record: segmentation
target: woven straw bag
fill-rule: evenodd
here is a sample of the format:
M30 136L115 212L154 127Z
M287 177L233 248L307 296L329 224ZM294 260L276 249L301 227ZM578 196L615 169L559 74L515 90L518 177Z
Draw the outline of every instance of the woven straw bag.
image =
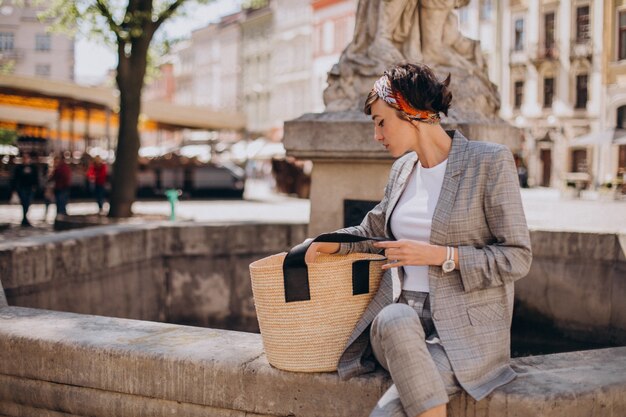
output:
M337 370L338 361L355 326L378 289L383 272L381 268L387 258L381 255L366 253L355 253L347 255L318 255L316 262L307 265L304 261L305 252L313 242L355 242L367 240L383 240L378 238L367 238L346 234L325 234L296 246L287 253L282 253L264 258L250 264L250 269L255 306L264 347L269 363L279 369L300 372L329 372Z

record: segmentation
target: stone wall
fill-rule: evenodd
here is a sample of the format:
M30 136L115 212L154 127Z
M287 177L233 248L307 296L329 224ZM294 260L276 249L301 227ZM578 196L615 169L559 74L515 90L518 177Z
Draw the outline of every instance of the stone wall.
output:
M305 239L306 225L274 224L212 225L193 223L164 223L148 225L130 225L97 227L20 240L18 244L6 243L0 244L0 275L9 305L155 321L165 321L215 327L254 331L258 329L252 298L248 267L253 260L286 250Z
M163 223L149 225L110 226L78 230L22 240L18 244L0 243L0 275L9 305L146 320L161 321L247 331L258 331L247 266L254 260L286 250L306 238L306 224L233 224ZM534 259L529 275L516 283L516 309L525 319L550 321L573 337L592 338L602 344L626 345L626 285L626 258L620 236L613 234L531 231Z
M380 371L341 382L336 373L292 373L270 367L262 348L261 336L256 334L17 307L2 307L0 311L0 415L19 416L163 417L167 416L264 417L274 416L311 417L345 416L365 417L391 382L388 374ZM480 402L476 402L465 394L453 396L448 406L448 417L616 417L626 415L626 347L514 359L512 365L518 374L518 379L502 387Z
M529 275L515 284L517 312L538 321L548 321L572 338L593 339L600 343L626 345L626 235L611 234L531 231L533 259Z

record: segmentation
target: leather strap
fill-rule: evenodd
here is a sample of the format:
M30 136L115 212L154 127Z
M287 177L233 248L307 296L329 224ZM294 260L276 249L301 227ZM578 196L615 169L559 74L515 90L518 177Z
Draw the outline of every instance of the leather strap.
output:
M314 239L306 241L297 245L290 250L283 261L283 270L285 297L285 303L310 300L310 290L308 274L308 268L305 261L305 254L313 242L338 243L355 243L370 240L383 241L389 239L376 237L364 237L342 233L330 233L320 235ZM355 261L352 266L353 295L364 294L369 292L369 263L373 260L369 259L365 259Z

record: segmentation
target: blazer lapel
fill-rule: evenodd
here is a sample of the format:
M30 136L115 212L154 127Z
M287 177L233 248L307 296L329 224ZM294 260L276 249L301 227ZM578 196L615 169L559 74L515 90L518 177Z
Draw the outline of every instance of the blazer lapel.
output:
M385 230L389 236L393 236L390 232L389 223L391 215L406 186L406 183L418 160L417 154L413 151L411 158L408 162L404 164L396 180L391 193L388 207L386 211L385 226Z
M446 170L442 187L432 220L430 243L437 245L447 245L447 238L448 222L453 209L459 185L460 175L465 165L466 151L468 141L458 130L454 130L447 133L452 136L452 144L447 163Z

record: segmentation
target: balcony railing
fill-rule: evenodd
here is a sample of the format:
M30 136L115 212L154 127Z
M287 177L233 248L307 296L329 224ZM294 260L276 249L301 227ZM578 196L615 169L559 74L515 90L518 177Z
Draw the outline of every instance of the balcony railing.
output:
M529 63L529 57L527 49L514 47L510 49L509 58L509 65L516 66L525 65Z
M531 60L537 65L544 62L549 61L558 61L559 57L559 50L556 43L547 47L544 43L539 45L535 44L531 45L529 49L529 55Z
M580 40L572 39L570 46L570 59L587 59L591 60L593 53L593 44L592 39L588 39Z

